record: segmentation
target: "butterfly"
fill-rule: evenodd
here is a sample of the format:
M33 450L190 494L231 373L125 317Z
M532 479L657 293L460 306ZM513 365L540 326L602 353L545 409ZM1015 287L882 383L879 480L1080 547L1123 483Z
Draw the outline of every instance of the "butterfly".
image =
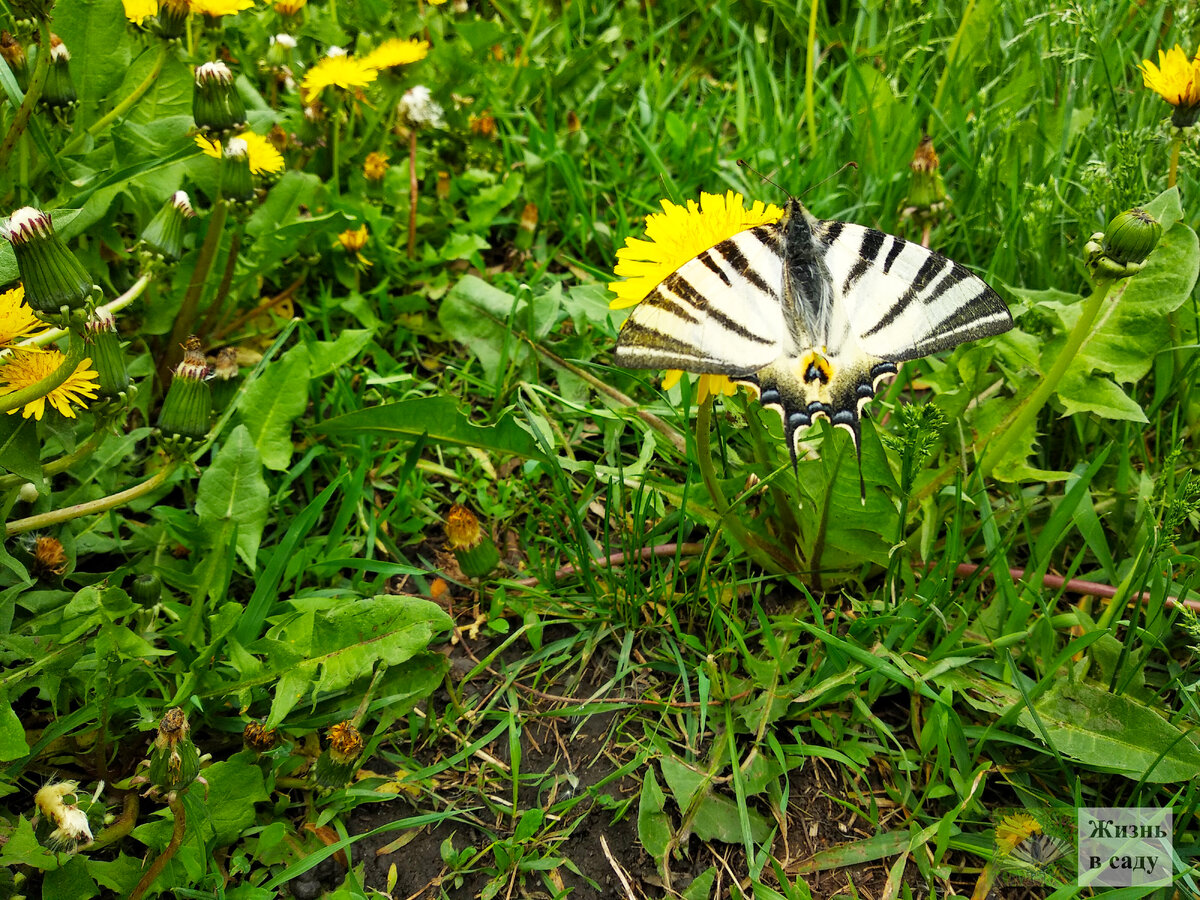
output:
M779 412L794 466L802 430L822 417L849 432L860 458L861 412L882 381L897 373L897 364L1011 329L1013 322L1006 304L988 284L960 264L905 239L859 225L814 217L797 199L791 198L779 220L748 228L712 246L670 273L637 305L620 330L614 358L624 367L673 369L725 375L756 392L761 405Z

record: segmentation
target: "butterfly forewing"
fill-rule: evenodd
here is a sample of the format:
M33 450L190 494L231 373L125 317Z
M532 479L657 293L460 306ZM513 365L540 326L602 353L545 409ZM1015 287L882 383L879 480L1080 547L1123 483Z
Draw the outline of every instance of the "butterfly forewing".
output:
M771 224L744 230L704 251L667 277L637 305L622 327L616 350L617 362L635 368L663 368L734 375L753 373L778 358L785 326L781 298L783 287L783 239L778 227Z
M835 314L845 315L863 353L893 361L914 359L967 341L1006 332L1013 324L1004 301L984 281L959 264L910 241L873 229L848 223L824 221L813 231L817 241L827 248L825 258L839 301Z

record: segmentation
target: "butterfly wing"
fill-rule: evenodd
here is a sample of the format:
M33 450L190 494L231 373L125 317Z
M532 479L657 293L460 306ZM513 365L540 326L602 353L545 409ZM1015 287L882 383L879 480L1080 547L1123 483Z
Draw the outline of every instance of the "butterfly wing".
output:
M838 334L844 324L865 355L894 362L914 359L970 341L1002 333L1012 328L1012 318L1005 303L994 290L965 267L915 243L869 228L844 222L824 221L814 231L815 239L826 247L825 257L837 298L832 332ZM845 322L835 321L840 314Z
M635 307L621 329L614 356L619 364L634 368L660 368L739 376L755 372L779 358L785 326L782 299L783 290L784 238L778 224L766 224L739 232L699 254L669 275Z

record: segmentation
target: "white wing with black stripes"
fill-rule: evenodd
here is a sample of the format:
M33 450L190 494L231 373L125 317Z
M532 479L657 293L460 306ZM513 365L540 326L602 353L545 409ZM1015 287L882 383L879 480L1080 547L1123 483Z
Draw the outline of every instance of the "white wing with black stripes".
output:
M778 221L742 231L704 251L664 279L633 311L621 329L615 354L618 363L637 368L662 368L727 375L757 391L761 402L781 414L789 449L795 461L801 430L821 416L850 433L858 450L861 412L882 380L896 373L897 363L1009 330L1013 324L1005 303L985 282L955 262L903 239L854 224L817 220L793 198Z

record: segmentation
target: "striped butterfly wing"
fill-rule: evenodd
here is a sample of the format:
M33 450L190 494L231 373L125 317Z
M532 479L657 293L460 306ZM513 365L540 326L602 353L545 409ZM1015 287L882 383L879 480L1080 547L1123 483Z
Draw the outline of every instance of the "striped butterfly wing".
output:
M827 249L825 258L838 298L836 314L844 314L861 350L871 357L897 362L918 358L973 340L1009 331L1013 323L1006 304L990 286L963 266L920 245L883 232L850 223L823 220L813 234Z
M742 376L755 372L779 358L785 325L782 297L783 289L784 237L777 222L746 229L702 252L669 275L635 307L621 329L614 357L626 367L680 369L692 372Z

